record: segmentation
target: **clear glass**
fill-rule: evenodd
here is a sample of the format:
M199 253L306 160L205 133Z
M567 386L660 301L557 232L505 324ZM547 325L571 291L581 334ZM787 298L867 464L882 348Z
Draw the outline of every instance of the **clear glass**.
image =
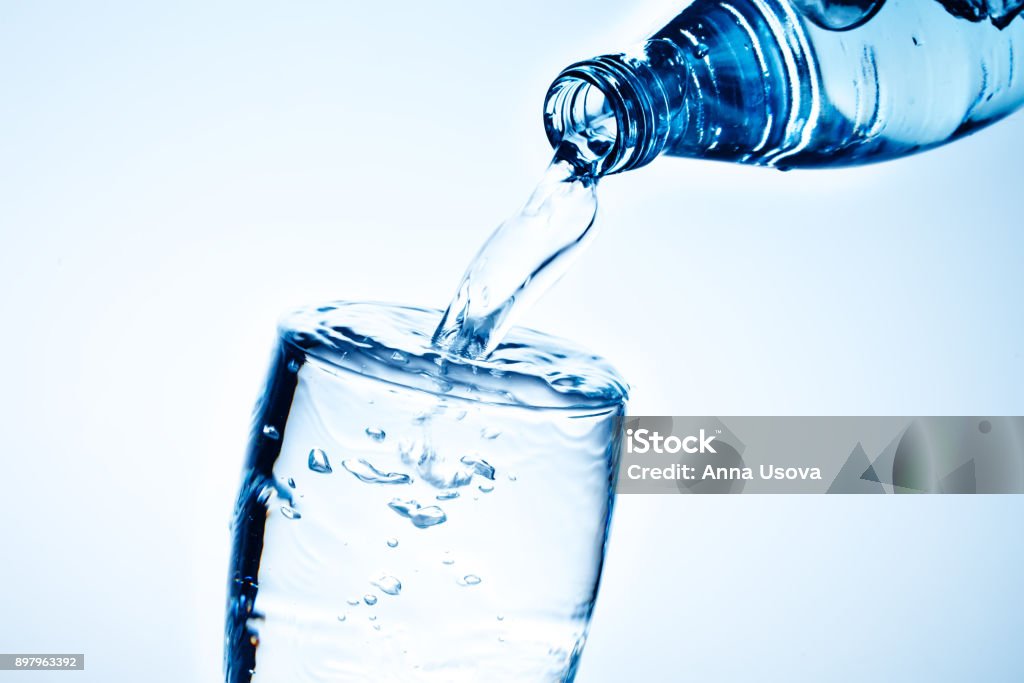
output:
M603 167L608 173L640 167L660 155L713 159L782 168L856 165L900 157L952 141L1009 114L1024 102L1024 19L1019 18L1024 0L728 0L694 0L646 43L632 52L606 55L575 64L561 73L549 91L545 106L546 129L553 144L592 127L592 120L615 112L617 139Z
M388 682L573 681L598 588L611 513L620 421L625 409L626 389L612 369L595 355L552 337L516 327L486 361L451 357L429 345L441 312L376 304L337 303L294 313L283 320L266 387L257 408L235 516L226 631L225 677L229 683Z

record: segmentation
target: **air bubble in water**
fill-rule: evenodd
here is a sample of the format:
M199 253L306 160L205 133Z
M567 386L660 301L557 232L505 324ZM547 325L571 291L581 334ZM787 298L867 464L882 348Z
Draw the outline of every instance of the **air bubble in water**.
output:
M301 518L301 513L289 506L285 505L286 506L281 506L280 510L285 517L292 520L297 520Z
M384 473L377 469L365 459L351 459L342 461L342 466L361 481L367 483L390 484L408 484L413 481L408 475L400 473Z
M447 517L443 510L437 506L422 507L415 501L404 501L396 499L387 504L394 510L402 516L408 518L417 528L425 528L437 525L446 521Z
M329 462L327 454L321 449L315 448L310 451L308 459L308 468L314 472L321 473L332 473L332 468Z
M479 576L472 574L468 574L463 577L459 580L458 584L465 586L474 586L479 584L483 581Z
M376 441L383 441L386 436L386 432L382 429L378 427L367 427L365 430L366 435L372 439Z
M443 453L438 452L428 443L405 439L399 445L399 453L403 462L414 467L421 480L438 489L451 489L468 485L472 480L474 472L465 461L450 459Z
M471 456L465 456L461 458L461 462L472 467L474 472L490 480L494 480L495 476L495 468L484 460L470 457Z
M367 605L372 606L378 602L378 598L372 594L368 594L364 596L363 600Z
M281 437L278 431L274 426L267 424L262 427L262 431L263 435L270 439L277 440Z
M396 577L384 575L371 583L379 588L386 594L395 596L400 594L402 587L401 583Z

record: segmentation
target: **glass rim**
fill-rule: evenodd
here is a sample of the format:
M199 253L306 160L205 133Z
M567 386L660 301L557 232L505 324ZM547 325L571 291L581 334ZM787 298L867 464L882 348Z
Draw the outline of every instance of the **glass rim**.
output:
M390 316L395 327L410 323L410 319L442 315L440 310L388 302L343 300L291 309L279 318L277 329L280 341L328 370L435 396L440 401L545 411L603 412L626 406L629 387L603 358L593 354L571 341L524 327L514 327L506 341L486 360L459 357L429 346L429 330L398 330L380 326ZM325 325L331 323L354 322L342 314L354 312L354 319L369 312L378 314L379 320L355 320L365 325L360 332L346 325ZM585 377L550 369L559 360L574 369L588 372ZM508 380L513 380L523 395L515 395L507 390ZM397 337L408 343L387 343ZM529 342L540 344L534 349Z

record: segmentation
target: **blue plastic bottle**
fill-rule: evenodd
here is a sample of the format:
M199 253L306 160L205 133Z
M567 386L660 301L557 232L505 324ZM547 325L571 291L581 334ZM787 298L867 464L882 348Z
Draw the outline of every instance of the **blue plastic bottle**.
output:
M899 157L948 142L1008 115L1024 102L1024 0L696 0L634 52L602 56L567 67L550 87L545 106L546 129L553 146L569 135L593 141L598 174L642 167L661 154L788 168L855 165Z

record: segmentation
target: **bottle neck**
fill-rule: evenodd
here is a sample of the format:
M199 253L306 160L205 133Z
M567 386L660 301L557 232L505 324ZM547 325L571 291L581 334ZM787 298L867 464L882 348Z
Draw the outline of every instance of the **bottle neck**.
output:
M589 164L596 176L638 168L647 164L664 151L667 143L679 131L673 131L672 108L680 106L685 83L683 79L667 88L651 64L649 42L642 57L632 57L622 54L601 56L574 64L562 71L548 90L545 105L545 127L550 143L561 152L565 140L577 141L570 148L580 150L583 164Z

